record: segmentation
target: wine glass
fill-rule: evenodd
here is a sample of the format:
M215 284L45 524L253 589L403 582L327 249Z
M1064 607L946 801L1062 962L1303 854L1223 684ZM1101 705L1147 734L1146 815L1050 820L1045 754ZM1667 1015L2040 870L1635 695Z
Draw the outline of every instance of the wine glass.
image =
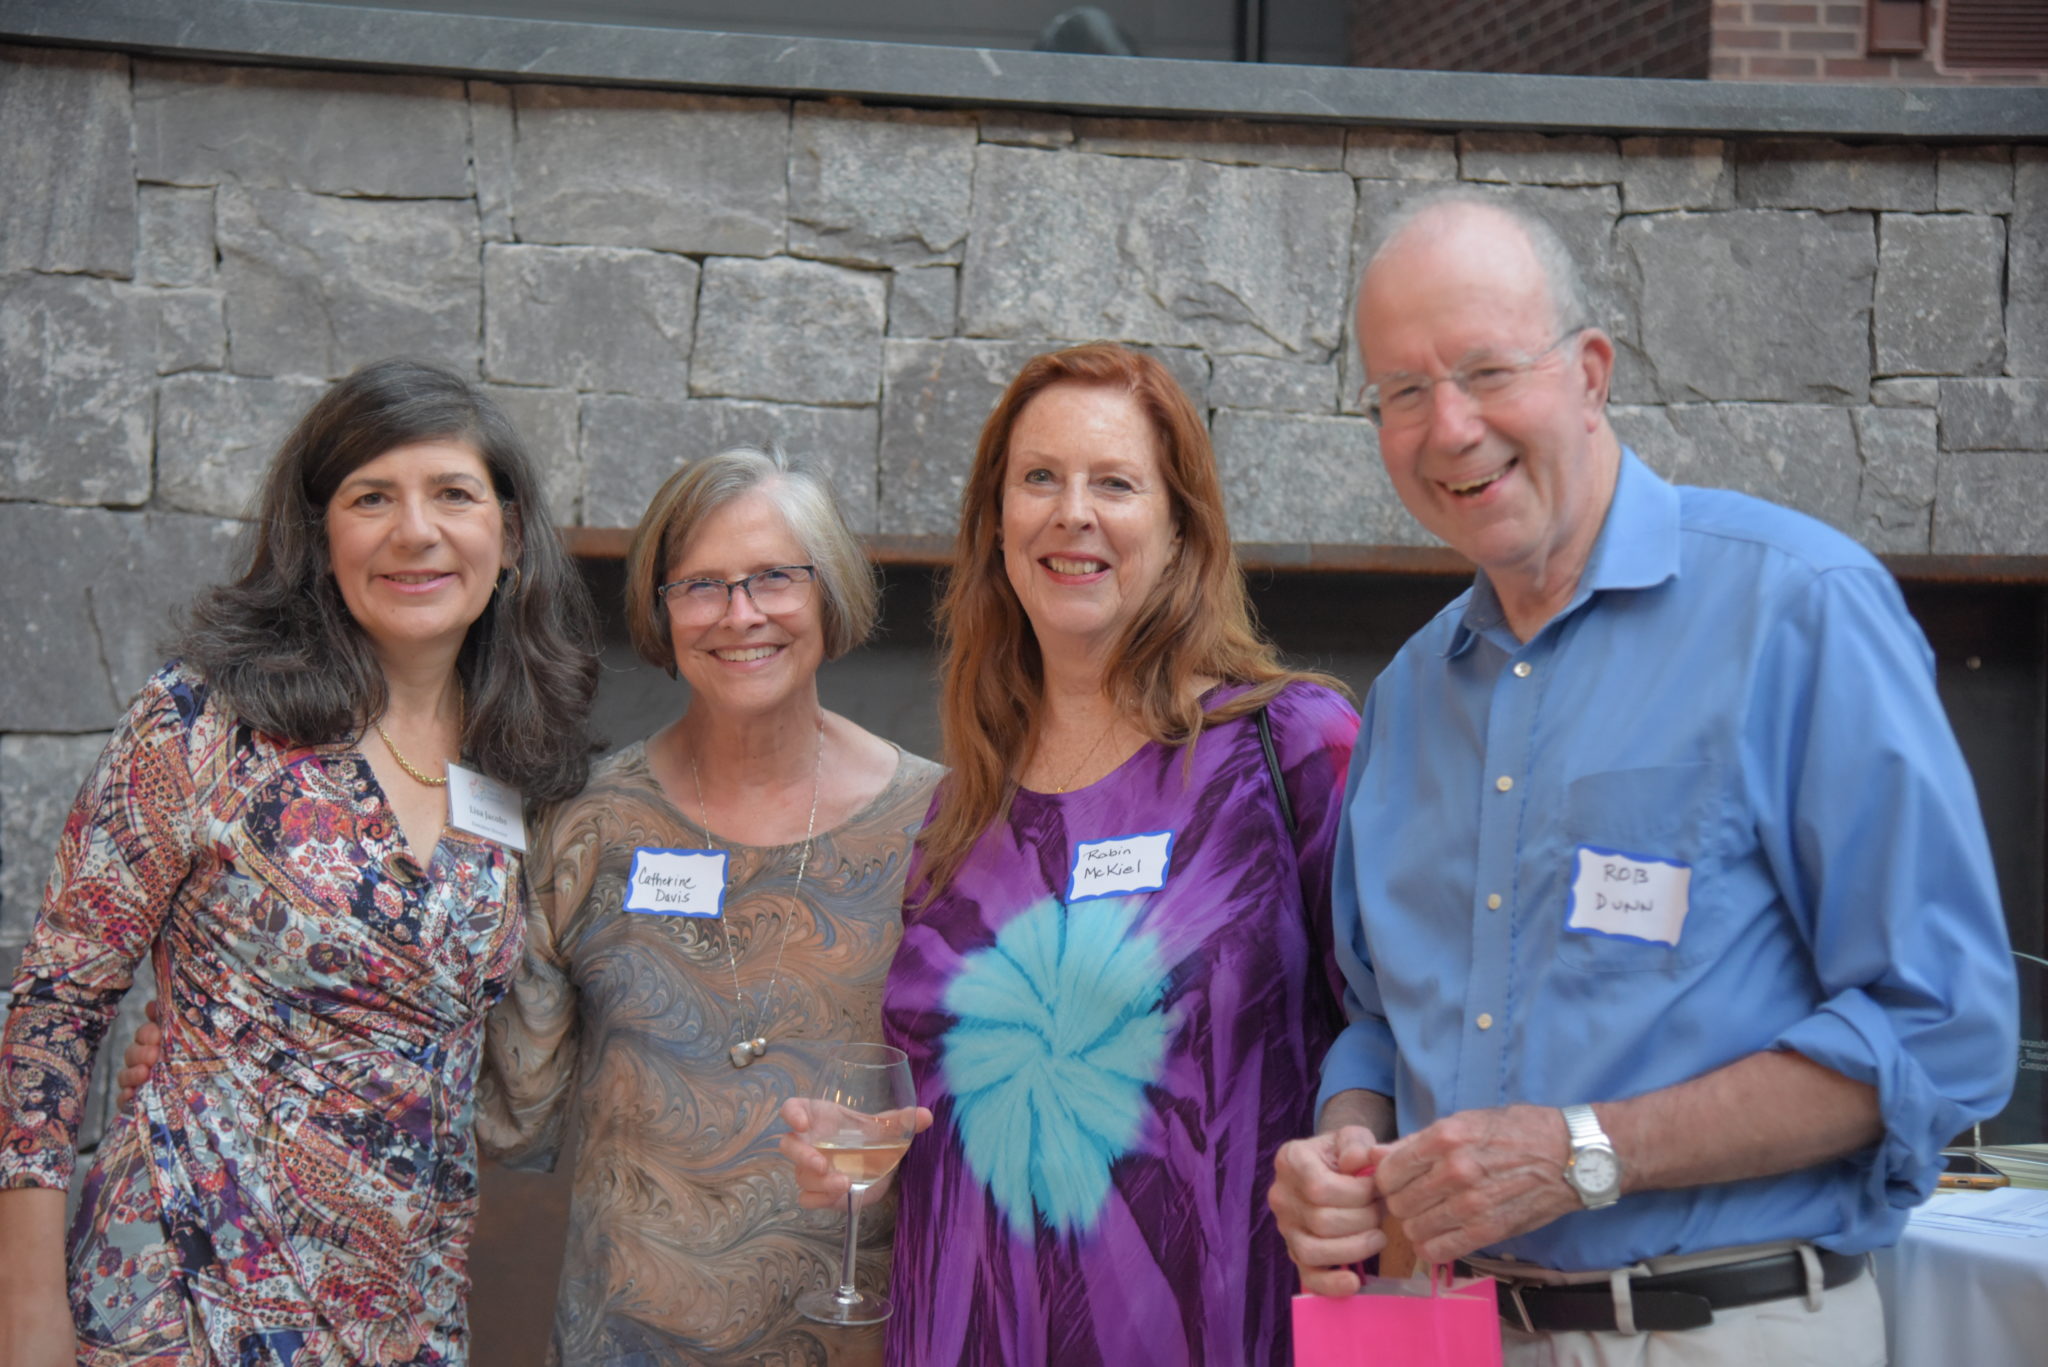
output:
M820 1287L799 1297L795 1308L808 1319L830 1324L865 1325L888 1319L893 1307L885 1297L863 1294L854 1285L858 1211L861 1194L896 1168L915 1131L915 1093L905 1052L887 1045L857 1043L838 1047L819 1075L811 1107L813 1119L807 1138L835 1170L850 1178L841 1281L836 1291Z

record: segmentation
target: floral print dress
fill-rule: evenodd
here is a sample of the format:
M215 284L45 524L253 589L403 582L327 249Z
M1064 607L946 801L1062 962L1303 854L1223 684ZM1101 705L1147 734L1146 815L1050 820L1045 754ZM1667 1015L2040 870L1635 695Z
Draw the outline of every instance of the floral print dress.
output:
M908 1051L920 1101L936 1116L901 1164L887 1359L897 1365L1244 1367L1288 1362L1294 1273L1266 1201L1277 1146L1311 1131L1321 1060L1340 1023L1330 939L1330 870L1357 713L1324 688L1292 683L1266 709L1296 828L1290 835L1253 718L1210 727L1188 752L1149 743L1102 781L1068 794L1016 792L1008 818L986 829L959 872L928 906L907 905L903 938L883 992L884 1038ZM1148 847L1149 868L1115 855L1154 889L1086 897L1081 871L1098 853Z
M472 1102L486 1008L505 992L523 948L518 856L450 827L420 868L367 761L351 746L288 747L240 722L196 673L171 665L149 681L100 758L67 822L35 934L24 955L0 1052L0 1186L67 1186L90 1066L139 961L151 953L164 1007L164 1060L110 1130L85 1180L70 1236L71 1295L82 1363L262 1367L451 1366L466 1362L467 1247L476 1198Z

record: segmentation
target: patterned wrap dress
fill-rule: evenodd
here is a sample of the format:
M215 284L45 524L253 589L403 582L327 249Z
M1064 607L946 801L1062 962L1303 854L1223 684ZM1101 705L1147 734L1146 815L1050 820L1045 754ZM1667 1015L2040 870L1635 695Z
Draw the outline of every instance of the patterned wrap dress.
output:
M85 1178L69 1241L71 1299L83 1363L259 1367L453 1366L467 1361L467 1248L476 1201L472 1103L486 1008L506 991L523 946L518 855L449 827L421 870L367 761L351 746L290 747L241 723L194 672L172 665L150 679L104 751L69 817L0 1047L0 1186L67 1186L77 1129L93 1059L138 963L150 953L165 1007L163 1060L107 1135Z
M884 997L884 1037L909 1052L921 1102L936 1114L901 1166L887 1361L901 1366L1090 1367L1287 1364L1294 1272L1265 1200L1278 1145L1310 1132L1321 1059L1341 1022L1329 944L1330 867L1357 713L1337 694L1296 682L1267 708L1298 831L1289 837L1253 718L1206 729L1192 754L1150 742L1101 782L1061 795L1017 791L1008 819L988 828L948 887L922 910L912 903ZM1165 883L1158 891L1067 901L1078 843L1172 831Z
M832 1044L878 1038L881 982L899 940L904 873L940 768L903 751L886 787L834 830L818 832L799 888L802 842L768 848L722 843L672 805L649 769L644 743L628 746L599 766L584 793L557 810L532 849L535 893L526 963L509 998L492 1017L479 1114L479 1141L511 1166L552 1168L573 1109L578 1131L569 1227L549 1361L567 1367L809 1367L879 1359L880 1331L821 1327L796 1315L794 1297L837 1278L845 1214L800 1209L792 1168L777 1148L782 1100L810 1093ZM722 918L713 921L626 910L624 903L636 849L726 851L729 860ZM866 1290L882 1289L893 1210L883 1202L862 1212L858 1281ZM769 1039L767 1053L743 1070L730 1066L728 1048L755 1032ZM745 1005L735 1008L734 963Z

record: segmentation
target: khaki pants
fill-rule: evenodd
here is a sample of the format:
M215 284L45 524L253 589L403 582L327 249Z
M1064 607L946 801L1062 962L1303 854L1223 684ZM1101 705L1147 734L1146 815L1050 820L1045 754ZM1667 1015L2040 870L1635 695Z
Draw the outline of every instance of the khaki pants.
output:
M1882 1307L1874 1276L1867 1271L1855 1280L1824 1293L1820 1310L1811 1312L1801 1296L1715 1312L1713 1323L1700 1329L1623 1334L1616 1332L1528 1333L1503 1321L1502 1333L1505 1367L1884 1367L1887 1359Z

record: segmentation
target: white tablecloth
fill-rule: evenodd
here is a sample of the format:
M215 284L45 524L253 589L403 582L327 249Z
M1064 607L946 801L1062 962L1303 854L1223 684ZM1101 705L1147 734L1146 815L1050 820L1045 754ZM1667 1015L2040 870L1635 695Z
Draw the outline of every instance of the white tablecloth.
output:
M1884 1304L1891 1367L2035 1367L2048 1362L2048 1238L2016 1238L1935 1228L1909 1222L1897 1247L1876 1254L1875 1269Z

